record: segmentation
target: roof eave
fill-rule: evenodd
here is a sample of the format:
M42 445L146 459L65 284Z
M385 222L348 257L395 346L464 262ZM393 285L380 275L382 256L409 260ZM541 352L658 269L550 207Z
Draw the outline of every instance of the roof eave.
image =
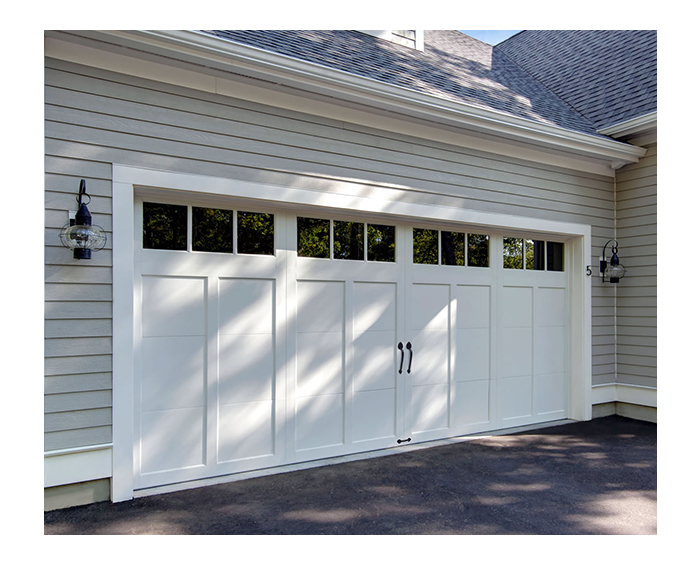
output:
M167 57L173 60L244 75L305 91L320 94L450 126L496 136L558 152L604 161L614 168L637 161L646 153L643 149L624 143L522 118L485 108L446 99L315 64L235 42L198 31L164 31L137 30L133 31L92 31L68 33L102 42L116 48L136 49L144 53Z

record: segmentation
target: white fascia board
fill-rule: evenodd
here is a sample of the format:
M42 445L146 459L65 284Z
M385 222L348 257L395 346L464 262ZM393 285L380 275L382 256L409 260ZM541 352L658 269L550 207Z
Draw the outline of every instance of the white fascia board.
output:
M651 113L618 123L598 130L601 134L616 138L648 133L657 129L657 112Z
M558 126L540 123L464 103L444 99L367 78L226 40L198 31L138 31L97 31L60 33L63 39L68 34L78 39L82 37L102 42L106 48L136 50L140 52L169 58L173 63L182 62L252 77L303 91L308 91L445 125L487 134L556 151L605 161L614 167L637 162L645 154L645 150L634 146L565 129Z

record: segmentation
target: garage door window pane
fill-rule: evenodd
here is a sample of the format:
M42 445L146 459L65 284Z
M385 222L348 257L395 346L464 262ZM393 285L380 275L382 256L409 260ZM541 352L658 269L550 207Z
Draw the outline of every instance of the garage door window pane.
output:
M143 248L148 249L181 250L187 251L187 207L185 206L143 202Z
M465 266L465 234L458 232L447 232L443 231L441 234L441 263L445 265Z
M360 260L364 260L364 224L361 223L333 220L333 255L334 259Z
M192 250L199 251L229 253L233 253L233 211L217 209L193 207L192 212Z
M468 266L484 267L489 268L489 235L472 234L468 234Z
M413 262L417 264L438 264L438 231L434 230L413 228Z
M547 242L547 271L564 271L564 244L559 242Z
M238 211L237 216L237 252L240 254L274 255L274 214L269 214Z
M507 269L523 269L523 239L505 237L503 241L504 248L503 257L503 266Z
M531 270L545 270L545 242L536 240L525 240L526 250L526 269Z
M330 220L298 217L297 220L297 252L299 257L330 258Z
M367 224L368 257L368 261L395 262L395 230L394 226L377 225Z

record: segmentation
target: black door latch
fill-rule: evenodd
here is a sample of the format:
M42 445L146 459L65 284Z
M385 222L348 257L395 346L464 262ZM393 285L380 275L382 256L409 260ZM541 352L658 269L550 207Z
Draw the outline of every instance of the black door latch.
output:
M400 444L406 442L410 442L411 440L411 438L408 438L403 440L401 439L397 440L397 443Z

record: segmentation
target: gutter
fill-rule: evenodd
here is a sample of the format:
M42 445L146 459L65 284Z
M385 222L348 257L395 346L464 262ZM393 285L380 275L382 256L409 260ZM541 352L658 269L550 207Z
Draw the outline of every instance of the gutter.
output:
M100 43L99 48L134 55L169 59L168 63L175 66L190 65L250 77L314 94L320 94L461 129L465 129L551 150L604 161L613 168L636 162L646 153L641 148L614 140L589 135L556 126L533 121L465 103L448 100L315 64L230 41L197 31L93 31L45 32L49 36L93 46L95 41Z

